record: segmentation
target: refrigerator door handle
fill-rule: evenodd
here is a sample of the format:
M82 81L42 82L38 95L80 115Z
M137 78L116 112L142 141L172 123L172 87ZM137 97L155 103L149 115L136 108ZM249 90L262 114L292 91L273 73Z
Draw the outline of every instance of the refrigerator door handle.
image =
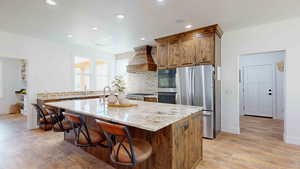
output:
M195 74L193 66L191 69L191 74L190 72L191 76L191 105L194 105L195 89Z

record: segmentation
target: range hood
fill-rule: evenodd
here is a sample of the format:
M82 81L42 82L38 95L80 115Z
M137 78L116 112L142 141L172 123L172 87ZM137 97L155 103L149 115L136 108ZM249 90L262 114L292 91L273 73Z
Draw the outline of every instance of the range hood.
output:
M132 60L130 60L128 65L127 68L127 72L132 73L138 72L155 71L157 70L157 65L155 64L151 54L152 46L146 45L147 46L143 46L134 48L135 52L135 55Z

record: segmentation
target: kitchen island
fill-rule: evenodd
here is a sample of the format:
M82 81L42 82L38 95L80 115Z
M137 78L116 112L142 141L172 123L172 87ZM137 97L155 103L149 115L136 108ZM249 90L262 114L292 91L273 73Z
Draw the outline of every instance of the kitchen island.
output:
M45 105L57 108L69 113L79 114L86 118L87 125L91 128L96 128L95 119L99 119L124 125L128 126L130 132L133 137L147 140L152 146L153 152L149 159L135 167L137 169L193 169L202 159L202 107L166 104L137 101L131 101L135 104L138 104L138 106L126 108L109 107L98 100L100 99L87 99L85 100L72 100L48 103ZM109 158L109 150L99 146L95 147L85 148L85 150L100 159L110 164L119 169L128 168L126 167L112 164ZM65 140L73 143L73 132L65 133Z

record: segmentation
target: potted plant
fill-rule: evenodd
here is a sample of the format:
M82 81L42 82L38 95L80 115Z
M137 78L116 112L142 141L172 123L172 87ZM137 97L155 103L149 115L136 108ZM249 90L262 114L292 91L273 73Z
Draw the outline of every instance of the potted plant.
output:
M126 85L124 80L122 76L118 75L119 76L115 76L114 80L112 82L112 86L114 90L118 93L118 100L120 104L128 104L128 100L126 99L125 92L126 87L125 87Z
M122 94L123 93L124 95L126 87L124 86L126 85L124 80L122 76L118 75L119 76L115 76L114 80L112 82L112 86L117 93L118 91L118 94Z

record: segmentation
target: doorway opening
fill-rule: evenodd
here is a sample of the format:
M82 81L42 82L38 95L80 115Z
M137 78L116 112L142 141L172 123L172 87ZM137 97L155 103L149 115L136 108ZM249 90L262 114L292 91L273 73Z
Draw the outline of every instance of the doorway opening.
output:
M27 61L24 59L20 59L0 57L0 122L0 133L5 133L2 135L0 134L1 141L4 136L9 136L9 133L13 133L12 128L26 128L26 120L27 100L28 102L27 95ZM11 127L15 125L17 127ZM5 122L9 121L9 123Z
M272 52L258 53L241 55L239 59L239 82L240 120L240 124L241 134L246 133L251 133L259 136L260 134L264 135L268 135L277 139L283 140L284 123L285 101L285 61L286 51L276 51Z

